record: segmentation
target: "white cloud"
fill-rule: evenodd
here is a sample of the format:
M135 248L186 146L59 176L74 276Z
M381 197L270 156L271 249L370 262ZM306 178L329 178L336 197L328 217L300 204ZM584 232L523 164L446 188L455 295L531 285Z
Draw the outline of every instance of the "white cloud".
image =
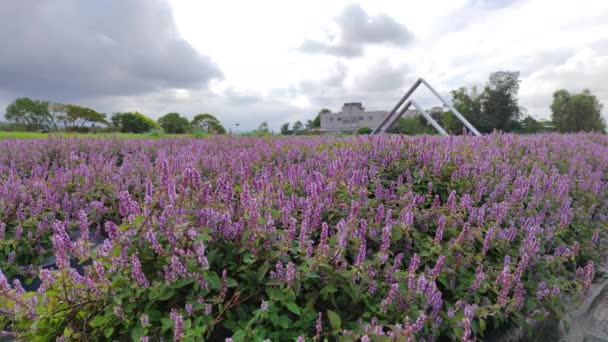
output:
M543 117L549 117L548 108L551 102L553 92L559 89L564 88L571 92L579 92L586 88L590 89L593 94L597 96L601 103L608 104L608 88L606 85L606 79L608 79L608 56L599 54L595 49L587 48L580 51L561 64L542 68L523 80L520 93L522 104L527 107L532 114L541 113Z
M184 40L217 68L223 77L209 80L207 86L195 87L193 82L170 82L163 85L162 80L176 78L188 80L197 71L187 72L182 70L179 56L171 56L172 64L159 57L153 63L162 66L162 73L147 65L144 71L152 73L162 86L145 88L146 94L123 91L118 94L103 92L80 101L101 111L138 110L156 117L172 110L191 116L203 112L215 113L230 127L243 130L254 128L262 121L267 121L276 131L284 121L309 120L322 107L339 109L343 102L363 102L366 108L389 110L417 77L424 77L444 95L457 87L484 84L491 72L501 70L522 71L520 102L535 116L548 118L552 92L560 88L578 91L587 87L608 106L608 83L604 81L608 75L608 0L587 0L583 2L539 0L430 0L420 1L370 0L354 2L350 0L311 0L304 2L273 0L250 1L228 0L219 2L176 0L155 0L156 4L169 3L173 17L159 14L166 26L176 28L162 33L160 38ZM104 75L89 74L79 89L94 89L99 80L124 77L120 68L111 68L105 59ZM347 54L306 54L297 49L308 41L322 48L351 49L352 58ZM120 35L100 31L90 39L106 49L120 42ZM425 107L438 104L428 91L421 90L414 95ZM77 10L65 8L62 15L72 22L79 23ZM0 105L5 104L15 93L8 89L1 89ZM67 47L65 60L60 53L55 56L62 65L73 63ZM52 96L54 89L38 88L33 96ZM7 33L22 26L7 27Z

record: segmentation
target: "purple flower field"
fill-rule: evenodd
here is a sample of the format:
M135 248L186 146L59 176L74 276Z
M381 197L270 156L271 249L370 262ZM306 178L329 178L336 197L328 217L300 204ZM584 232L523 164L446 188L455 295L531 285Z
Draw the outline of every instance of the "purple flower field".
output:
M346 138L257 138L223 137L204 139L127 140L109 139L55 139L0 142L0 331L21 340L246 341L409 341L446 339L465 340L483 339L484 333L511 325L524 325L526 319L559 316L564 311L561 296L582 300L590 288L607 230L608 206L608 136L596 134L520 136L495 134L481 137L433 137L365 136Z

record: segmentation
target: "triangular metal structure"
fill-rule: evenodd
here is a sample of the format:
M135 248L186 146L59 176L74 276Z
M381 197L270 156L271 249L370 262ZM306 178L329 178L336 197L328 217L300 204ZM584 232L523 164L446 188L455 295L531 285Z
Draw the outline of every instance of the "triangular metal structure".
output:
M419 106L417 102L409 98L420 85L423 84L458 118L476 137L482 135L450 104L425 80L423 78L419 78L410 88L399 101L395 107L391 110L387 116L372 132L374 134L386 133L406 111L407 111L412 104L420 114L423 115L440 134L446 136L448 135L444 129L424 110Z

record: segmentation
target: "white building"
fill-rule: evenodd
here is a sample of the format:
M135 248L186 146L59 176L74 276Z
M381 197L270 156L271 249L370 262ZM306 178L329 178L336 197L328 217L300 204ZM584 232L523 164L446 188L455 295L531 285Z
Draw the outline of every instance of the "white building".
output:
M321 127L320 126L322 132L356 131L362 127L368 127L372 129L376 128L388 114L388 111L365 111L365 109L359 101L354 103L344 103L341 111L336 113L324 113L320 115ZM416 115L415 110L408 110L402 117L407 117Z

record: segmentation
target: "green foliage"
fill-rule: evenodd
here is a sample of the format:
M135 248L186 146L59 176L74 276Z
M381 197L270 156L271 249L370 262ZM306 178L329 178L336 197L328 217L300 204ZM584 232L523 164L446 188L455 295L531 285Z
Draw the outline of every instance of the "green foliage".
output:
M6 119L13 122L25 124L29 130L34 130L50 128L54 128L54 121L49 109L49 102L45 101L35 100L25 97L17 99L7 106L5 114Z
M270 132L268 123L267 122L263 122L258 126L259 127L255 130L261 133L268 133Z
M158 123L162 128L165 132L175 134L181 134L185 133L190 127L190 123L187 118L183 117L178 113L168 113L158 119Z
M289 129L289 123L284 123L280 128L280 133L283 135L289 135L293 134L293 131Z
M527 134L531 134L544 132L546 131L545 126L540 122L534 119L532 116L528 115L520 122L520 128L517 133Z
M59 121L63 122L65 126L77 131L82 129L87 124L95 123L102 124L107 124L106 115L102 113L99 113L92 109L75 105L67 104L68 105L60 104L52 104L51 106L52 110L56 115Z
M475 128L481 132L491 132L492 128L490 123L487 119L482 110L481 97L475 86L470 89L470 90L464 87L451 91L453 105Z
M214 133L221 134L225 134L226 130L225 129L220 122L216 117L210 114L197 114L193 119L191 123L192 127L195 127L203 130L208 134Z
M446 132L451 135L458 135L463 133L464 125L451 111L447 111L442 113L441 114L439 122Z
M114 126L118 127L121 132L126 133L144 133L156 128L160 128L159 124L150 118L140 113L137 112L129 113L116 113L112 115L111 120Z
M294 123L293 128L292 130L294 135L302 135L304 132L304 126L302 122L298 120Z
M371 134L373 130L369 127L365 126L358 128L358 134L364 135Z
M22 123L1 122L0 122L0 131L5 132L24 132L28 131L28 127L26 124Z
M376 173L354 193L341 172L327 178L332 204L318 211L318 219L330 229L325 236L316 228L302 234L305 211L295 209L284 219L281 206L263 204L263 215L257 215L257 200L275 196L269 187L248 190L249 182L257 176L234 177L222 169L207 169L203 161L188 171L204 170L205 181L175 171L180 190L162 186L160 174L147 173L157 184L150 193L135 185L132 200L117 199L108 176L89 178L94 182L85 195L108 200L100 218L93 207L87 213L90 227L116 219L127 203L145 214L121 214L124 219L104 245L96 246L86 240L71 241L72 261L85 265L84 277L73 271L51 269L43 281L46 290L17 296L14 289L0 293L0 310L16 310L17 314L0 315L0 331L7 327L20 334L19 340L46 341L62 336L69 340L138 340L147 335L151 341L173 340L176 327L169 311L174 310L183 317L183 341L221 341L230 336L235 341L293 341L300 335L315 336L315 341L359 340L374 321L386 331L399 330L391 323L412 323L423 314L430 315L428 292L420 291L420 278L442 291L440 319L423 320L416 336L398 335L396 340L432 338L455 340L462 338L463 305L475 305L472 331L478 338L487 330L505 323L523 325L528 316L546 311L560 313L565 309L555 293L536 301L539 280L562 289L570 296L581 290L582 282L574 276L576 266L591 258L597 247L590 236L596 231L605 236L604 223L591 217L607 214L604 204L596 208L598 195L589 191L588 182L581 179L567 180L571 169L584 174L584 164L603 160L597 153L581 151L580 158L573 158L574 149L554 148L549 159L540 158L530 147L543 150L543 141L558 137L519 137L492 135L488 139L451 141L439 139L343 139L312 146L267 144L271 139L244 139L217 139L230 148L243 142L256 158L259 150L268 150L249 168L250 176L282 157L298 168L319 156L328 161L339 156L361 154L360 162L371 166ZM489 199L492 190L477 199L470 199L483 181L491 190L506 179L490 172L502 165L514 165L519 175L503 182L509 189L530 178L541 182L525 186L542 188L561 180L566 182L567 209L572 208L572 222L553 230L554 241L544 239L542 233L517 222L518 235L514 239L494 238L486 251L482 248L491 229L499 236L515 228L515 224L506 222L535 214L516 214L518 208L543 209L541 220L565 206L550 193L537 198L533 191L519 192L521 199L500 218L485 215L471 220L473 210L504 201ZM35 264L53 253L53 230L39 230L40 223L49 221L49 212L41 212L21 220L16 213L0 213L0 218L7 223L0 244L0 269L10 278L18 273L19 265ZM520 281L528 300L519 305L513 288L502 305L496 303L503 286L495 279L502 272L505 256L513 257L507 278L512 280L522 262L519 255L532 245L539 256L521 270ZM74 150L88 156L100 146L81 144L40 155L53 160L55 170L79 168L84 161L72 158ZM229 206L237 204L245 209L239 211L239 236L232 230L201 221L201 205L219 216ZM307 200L307 176L299 182L267 182L286 198ZM110 146L112 165L123 152L136 154L138 148L146 152L140 160L152 160L159 145L126 144ZM480 177L452 177L459 164L473 166L477 162L493 167ZM82 179L70 172L64 193L78 196ZM571 245L580 241L580 255L559 255L555 249ZM225 191L207 182L220 174L233 181ZM284 280L277 265L293 265L293 280ZM476 291L470 291L476 280L476 264L483 266L485 274ZM135 257L141 265L141 271L150 284L142 285L135 275ZM400 301L383 303L396 283ZM402 203L417 202L403 211L412 215L410 224L402 218ZM441 239L437 240L438 217L447 219ZM442 142L452 146L437 152L424 147ZM431 276L440 256L446 257L444 269ZM417 269L407 269L415 254L421 256ZM580 148L601 137L587 134ZM360 265L354 262L363 245L365 255ZM18 250L15 262L6 261L11 250ZM212 192L226 191L228 197L211 197ZM386 219L378 213L381 205L387 208ZM340 243L341 221L344 225L345 239ZM310 239L310 251L298 240ZM315 176L326 169L312 167ZM140 180L140 170L134 168L135 180ZM377 196L390 189L394 196ZM391 149L378 149L378 140ZM359 199L361 207L348 206ZM80 223L66 220L77 229ZM384 233L389 243L383 248ZM370 340L384 341L379 335ZM201 203L204 195L212 198ZM18 225L24 231L16 235ZM179 206L168 205L169 199ZM492 156L489 151L502 151Z
M400 134L412 135L429 134L437 134L436 130L426 122L426 119L420 115L412 117L402 117L393 125L389 131L389 133Z
M262 137L271 135L269 127L267 122L262 122L258 127L258 128L249 132L244 133L240 134L244 136L257 137Z
M211 134L207 133L208 132L199 128L194 128L191 133L192 137L197 138L203 138L212 136Z
M159 138L164 134L163 129L151 129L147 134L148 137L155 138Z
M482 104L483 112L493 129L508 132L517 128L517 123L520 117L521 113L517 97L519 89L519 72L512 72L498 71L490 75L489 82L482 95Z
M488 133L494 130L512 131L518 128L518 121L521 114L521 109L518 104L517 96L519 88L519 72L510 72L501 71L490 74L488 83L480 94L475 86L469 90L464 87L452 91L452 102L454 106L477 130L483 133Z
M577 94L571 94L566 90L562 89L557 91L553 94L553 102L551 106L552 115L552 119L555 124L557 131L562 132L593 131L606 132L606 123L604 119L601 115L601 111L603 106L593 94L587 89Z

